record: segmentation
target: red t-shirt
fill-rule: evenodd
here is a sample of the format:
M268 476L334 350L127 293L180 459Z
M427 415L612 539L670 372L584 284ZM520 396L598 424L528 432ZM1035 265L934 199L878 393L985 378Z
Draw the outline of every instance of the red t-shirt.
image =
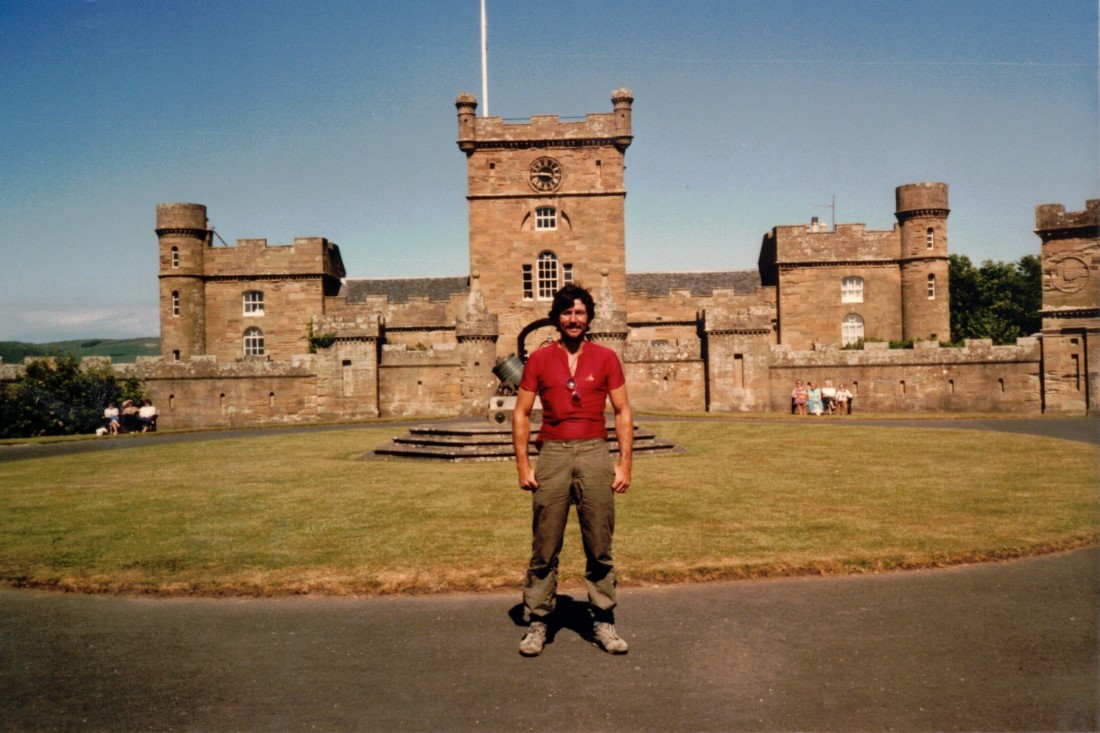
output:
M537 441L607 439L604 411L609 392L626 384L623 369L616 353L610 349L591 342L585 342L578 359L575 376L577 394L581 397L577 403L573 399L573 392L566 384L570 378L567 351L556 342L544 346L533 352L527 360L519 388L538 394L542 404L542 423Z

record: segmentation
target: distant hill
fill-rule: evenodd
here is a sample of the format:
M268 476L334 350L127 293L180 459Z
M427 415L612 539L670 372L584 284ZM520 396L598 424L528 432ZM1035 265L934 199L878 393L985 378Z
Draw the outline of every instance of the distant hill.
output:
M160 356L160 338L154 337L130 339L91 339L62 341L46 343L31 343L12 341L0 343L0 356L5 364L21 364L25 357L59 355L69 353L78 359L88 356L109 356L114 363L134 363L137 356Z

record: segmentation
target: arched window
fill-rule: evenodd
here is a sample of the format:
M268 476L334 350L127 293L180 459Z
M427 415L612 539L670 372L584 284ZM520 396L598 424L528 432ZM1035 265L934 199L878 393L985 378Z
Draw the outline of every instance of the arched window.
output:
M536 231L552 231L557 229L557 213L554 207L545 206L536 208L535 227Z
M172 291L171 296L172 317L180 317L181 305L180 296L178 291Z
M934 300L936 297L936 279L934 274L929 274L927 277L927 296L929 300Z
M550 300L559 288L558 260L554 252L544 251L537 258L537 300Z
M243 343L244 356L263 356L265 353L264 336L262 329L255 327L250 327L244 332Z
M934 228L929 227L926 231L926 245L927 249L931 250L934 248L935 240Z
M842 345L846 346L861 341L864 337L864 319L859 315L851 312L842 319Z
M179 250L178 246L173 246L171 249L171 268L178 268L180 261Z
M841 299L842 303L859 303L863 302L863 278L856 276L847 276L842 278L841 285Z
M250 290L243 293L243 312L245 316L260 316L264 315L264 292L255 290Z

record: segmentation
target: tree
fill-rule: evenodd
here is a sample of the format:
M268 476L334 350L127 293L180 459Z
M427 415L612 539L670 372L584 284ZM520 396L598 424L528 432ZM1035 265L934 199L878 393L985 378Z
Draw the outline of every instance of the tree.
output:
M142 399L141 384L134 378L120 378L107 366L82 368L74 356L67 355L57 358L35 360L27 364L25 372L15 383L0 391L0 438L91 433L104 424L103 411L108 402L120 403L124 399Z
M977 269L965 255L949 255L949 268L951 299L951 335L953 341L958 342L964 339L992 339L995 344L1012 344L1018 338L1037 332L1041 326L1039 312L1042 300L1041 283L1041 259L1035 255L1026 255L1014 264L986 260Z

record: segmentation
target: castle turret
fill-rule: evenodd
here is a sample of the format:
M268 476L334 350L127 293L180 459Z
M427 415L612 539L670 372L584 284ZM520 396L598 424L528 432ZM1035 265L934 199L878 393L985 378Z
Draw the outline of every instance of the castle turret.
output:
M455 105L458 112L458 137L457 144L462 151L469 155L476 149L476 136L475 123L477 103L476 99L471 93L462 93L457 96Z
M901 249L900 254L900 268L902 291L902 338L908 340L950 340L950 332L948 243L947 239L948 185L943 183L917 183L897 187L896 192L896 216L900 226Z
M208 225L205 206L191 203L165 203L157 205L156 220L156 231L159 241L159 302L162 357L168 360L185 360L194 355L206 354L204 262L205 249L210 246L212 233Z
M626 88L615 89L611 100L614 106L614 112L618 129L618 135L615 141L615 145L621 152L626 150L633 140L631 119L633 98L631 90Z
M1100 275L1100 199L1087 200L1085 210L1067 211L1062 204L1037 205L1035 212L1035 233L1041 238L1042 268L1042 334L1044 411L1053 414L1094 416L1100 413L1100 292L1097 286Z

